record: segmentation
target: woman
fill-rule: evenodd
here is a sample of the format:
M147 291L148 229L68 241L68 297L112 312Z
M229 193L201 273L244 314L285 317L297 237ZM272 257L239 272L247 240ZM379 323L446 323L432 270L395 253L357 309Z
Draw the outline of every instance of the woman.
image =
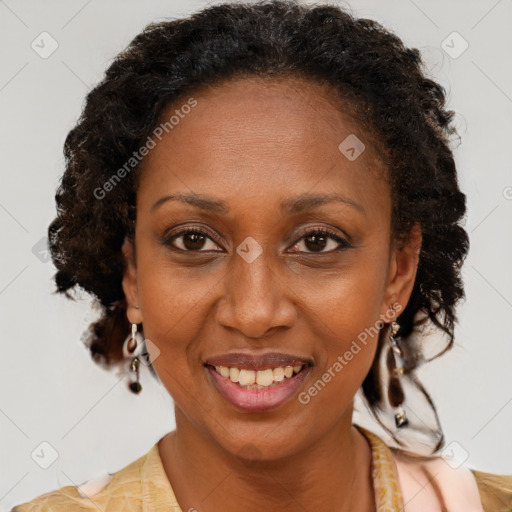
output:
M456 303L464 296L459 270L469 247L467 234L459 224L465 213L465 197L459 189L449 138L454 132L442 87L422 74L420 55L374 21L357 19L337 7L309 7L287 2L212 6L186 19L149 25L114 61L103 80L88 96L81 119L65 140L67 167L57 194L58 216L48 229L58 291L66 293L78 285L96 297L103 307L103 317L91 327L89 348L96 361L107 366L129 364L132 392L141 392L140 364L148 365L175 400L176 429L159 440L148 453L114 474L79 487L67 486L13 508L15 512L42 510L171 510L211 512L236 510L421 511L512 511L512 477L492 475L447 463L438 453L444 442L433 403L413 372L424 360L422 335L432 324L447 336L446 351L453 342ZM390 448L377 435L352 423L353 398L360 387L376 417L397 442ZM413 397L426 413L419 420L406 412ZM419 447L427 434L431 444L429 457Z

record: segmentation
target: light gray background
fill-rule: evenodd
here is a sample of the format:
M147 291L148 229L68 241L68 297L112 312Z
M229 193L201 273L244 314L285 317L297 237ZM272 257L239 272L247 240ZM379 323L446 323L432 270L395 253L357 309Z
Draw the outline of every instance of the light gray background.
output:
M0 506L2 510L64 485L76 485L103 473L117 471L146 452L159 438L174 428L172 401L144 367L141 377L143 392L136 397L126 389L126 380L95 366L79 339L91 316L88 301L74 303L52 293L54 267L37 248L55 214L54 193L64 168L62 148L66 134L76 121L87 91L99 80L110 61L148 22L167 17L181 17L207 5L205 1L102 1L98 0L46 1L0 0L0 72L1 160L0 221L3 238L0 265L1 357L0 410L1 448ZM408 45L420 48L434 77L449 89L449 106L455 110L462 143L456 150L461 186L468 197L469 211L466 225L471 237L471 250L464 271L468 301L461 307L456 348L423 370L423 381L436 402L448 442L456 441L469 453L468 466L497 473L512 473L512 339L512 257L511 226L512 203L511 136L512 127L511 0L412 1L355 0L349 4L356 15L375 19L397 32ZM48 59L42 59L30 46L43 30L49 32L60 46ZM45 471L30 456L45 440L58 451L58 459ZM440 45L455 30L470 44L459 58L451 58ZM454 52L461 48L460 41L453 40Z

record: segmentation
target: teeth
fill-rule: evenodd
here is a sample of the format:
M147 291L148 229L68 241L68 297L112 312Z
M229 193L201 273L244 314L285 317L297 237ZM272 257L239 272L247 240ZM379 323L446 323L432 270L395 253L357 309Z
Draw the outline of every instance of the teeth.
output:
M265 370L261 370L256 372L256 382L258 385L267 386L271 385L273 382L273 370L271 369L267 369Z
M286 378L290 378L293 374L294 369L290 366L288 366L284 368L284 375Z
M298 373L302 369L303 365L298 365L296 366L289 366L270 369L258 370L240 369L235 367L215 366L215 370L224 377L229 378L233 383L238 383L242 386L251 386L253 385L266 387L270 386L275 382L280 382L287 378L292 377L294 373Z
M256 376L255 371L249 370L241 369L239 373L239 381L238 379L239 384L243 386L255 384Z
M276 368L274 369L273 370L273 380L277 382L278 382L282 381L285 377L285 375L284 368Z
M240 371L238 368L230 368L229 371L229 377L232 382L236 383L239 381L239 377Z

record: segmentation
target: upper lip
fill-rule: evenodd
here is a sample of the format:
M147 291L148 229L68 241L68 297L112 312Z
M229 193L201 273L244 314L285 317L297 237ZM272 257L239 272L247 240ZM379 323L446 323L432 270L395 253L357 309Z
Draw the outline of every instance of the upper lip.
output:
M213 366L223 366L257 370L271 368L304 365L306 364L311 365L312 361L308 358L291 354L276 352L272 352L260 354L239 352L237 353L229 353L216 356L206 359L205 364Z

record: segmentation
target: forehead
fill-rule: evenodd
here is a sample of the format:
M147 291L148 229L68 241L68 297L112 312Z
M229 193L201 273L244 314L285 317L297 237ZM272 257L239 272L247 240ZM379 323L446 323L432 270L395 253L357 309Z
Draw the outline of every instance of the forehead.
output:
M206 193L230 200L264 195L269 201L273 198L281 200L284 195L299 194L310 191L327 193L336 192L357 197L363 204L382 199L384 187L382 167L364 133L337 99L331 87L312 81L294 78L280 79L243 78L198 90L167 107L161 117L162 124L173 118L154 147L144 159L138 195L138 206L146 208L165 193L184 192ZM355 141L357 151L364 150L356 159L349 158L342 150ZM195 103L193 108L184 107Z

